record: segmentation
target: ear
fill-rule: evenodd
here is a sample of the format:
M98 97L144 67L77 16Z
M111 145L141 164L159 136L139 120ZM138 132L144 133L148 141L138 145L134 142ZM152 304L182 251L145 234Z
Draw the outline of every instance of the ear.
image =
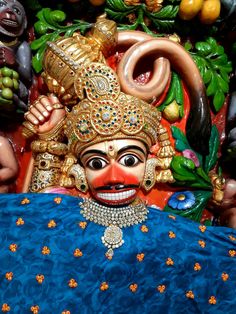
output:
M75 177L74 178L74 180L76 188L83 193L86 193L88 190L88 184L86 179L85 172L84 168L78 164L74 164L68 169L67 174L69 176Z
M160 166L160 163L158 159L154 157L155 158L148 158L146 164L145 172L142 184L142 187L147 191L151 190L154 185L155 185L156 181L156 167Z

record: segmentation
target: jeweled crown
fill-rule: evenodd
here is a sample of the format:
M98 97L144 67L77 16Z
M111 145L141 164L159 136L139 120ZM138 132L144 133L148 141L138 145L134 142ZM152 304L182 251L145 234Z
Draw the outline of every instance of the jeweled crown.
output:
M128 138L141 140L149 147L157 143L157 131L160 124L161 114L154 107L138 98L124 94L120 90L120 85L116 73L109 67L100 63L92 63L78 70L75 77L74 86L76 92L81 101L73 107L72 111L67 114L67 120L65 128L65 133L68 139L69 150L78 156L82 150L89 146L106 140Z

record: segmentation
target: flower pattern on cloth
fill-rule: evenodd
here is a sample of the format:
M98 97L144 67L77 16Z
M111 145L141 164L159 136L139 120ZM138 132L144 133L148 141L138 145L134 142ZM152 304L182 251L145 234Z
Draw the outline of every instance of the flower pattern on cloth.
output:
M101 240L105 228L92 222L86 221L80 213L79 198L58 194L56 203L54 194L5 194L0 197L0 266L0 311L17 314L34 313L59 314L63 313L78 314L109 313L113 314L184 313L234 313L236 306L235 290L236 284L236 230L224 227L206 227L190 220L163 212L154 208L149 208L148 218L145 223L128 227L122 229L124 244L114 252L114 256L110 259L106 257L106 249Z

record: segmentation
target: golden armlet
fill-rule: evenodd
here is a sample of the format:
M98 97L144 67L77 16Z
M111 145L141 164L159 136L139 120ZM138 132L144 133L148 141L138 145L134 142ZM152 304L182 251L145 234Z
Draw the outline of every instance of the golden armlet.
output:
M34 167L30 185L29 192L40 192L47 188L54 186L58 186L62 170L61 170L63 165L64 157L67 152L67 145L59 142L51 141L49 142L41 140L37 140L32 142L31 147L34 154L34 163L33 167Z

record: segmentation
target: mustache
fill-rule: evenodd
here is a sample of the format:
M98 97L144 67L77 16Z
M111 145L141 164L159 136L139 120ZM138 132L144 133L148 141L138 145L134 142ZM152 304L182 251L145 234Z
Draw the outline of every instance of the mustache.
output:
M120 185L113 185L103 186L95 188L96 191L105 190L121 190L127 188L139 188L139 185L135 184L124 185L118 184Z

